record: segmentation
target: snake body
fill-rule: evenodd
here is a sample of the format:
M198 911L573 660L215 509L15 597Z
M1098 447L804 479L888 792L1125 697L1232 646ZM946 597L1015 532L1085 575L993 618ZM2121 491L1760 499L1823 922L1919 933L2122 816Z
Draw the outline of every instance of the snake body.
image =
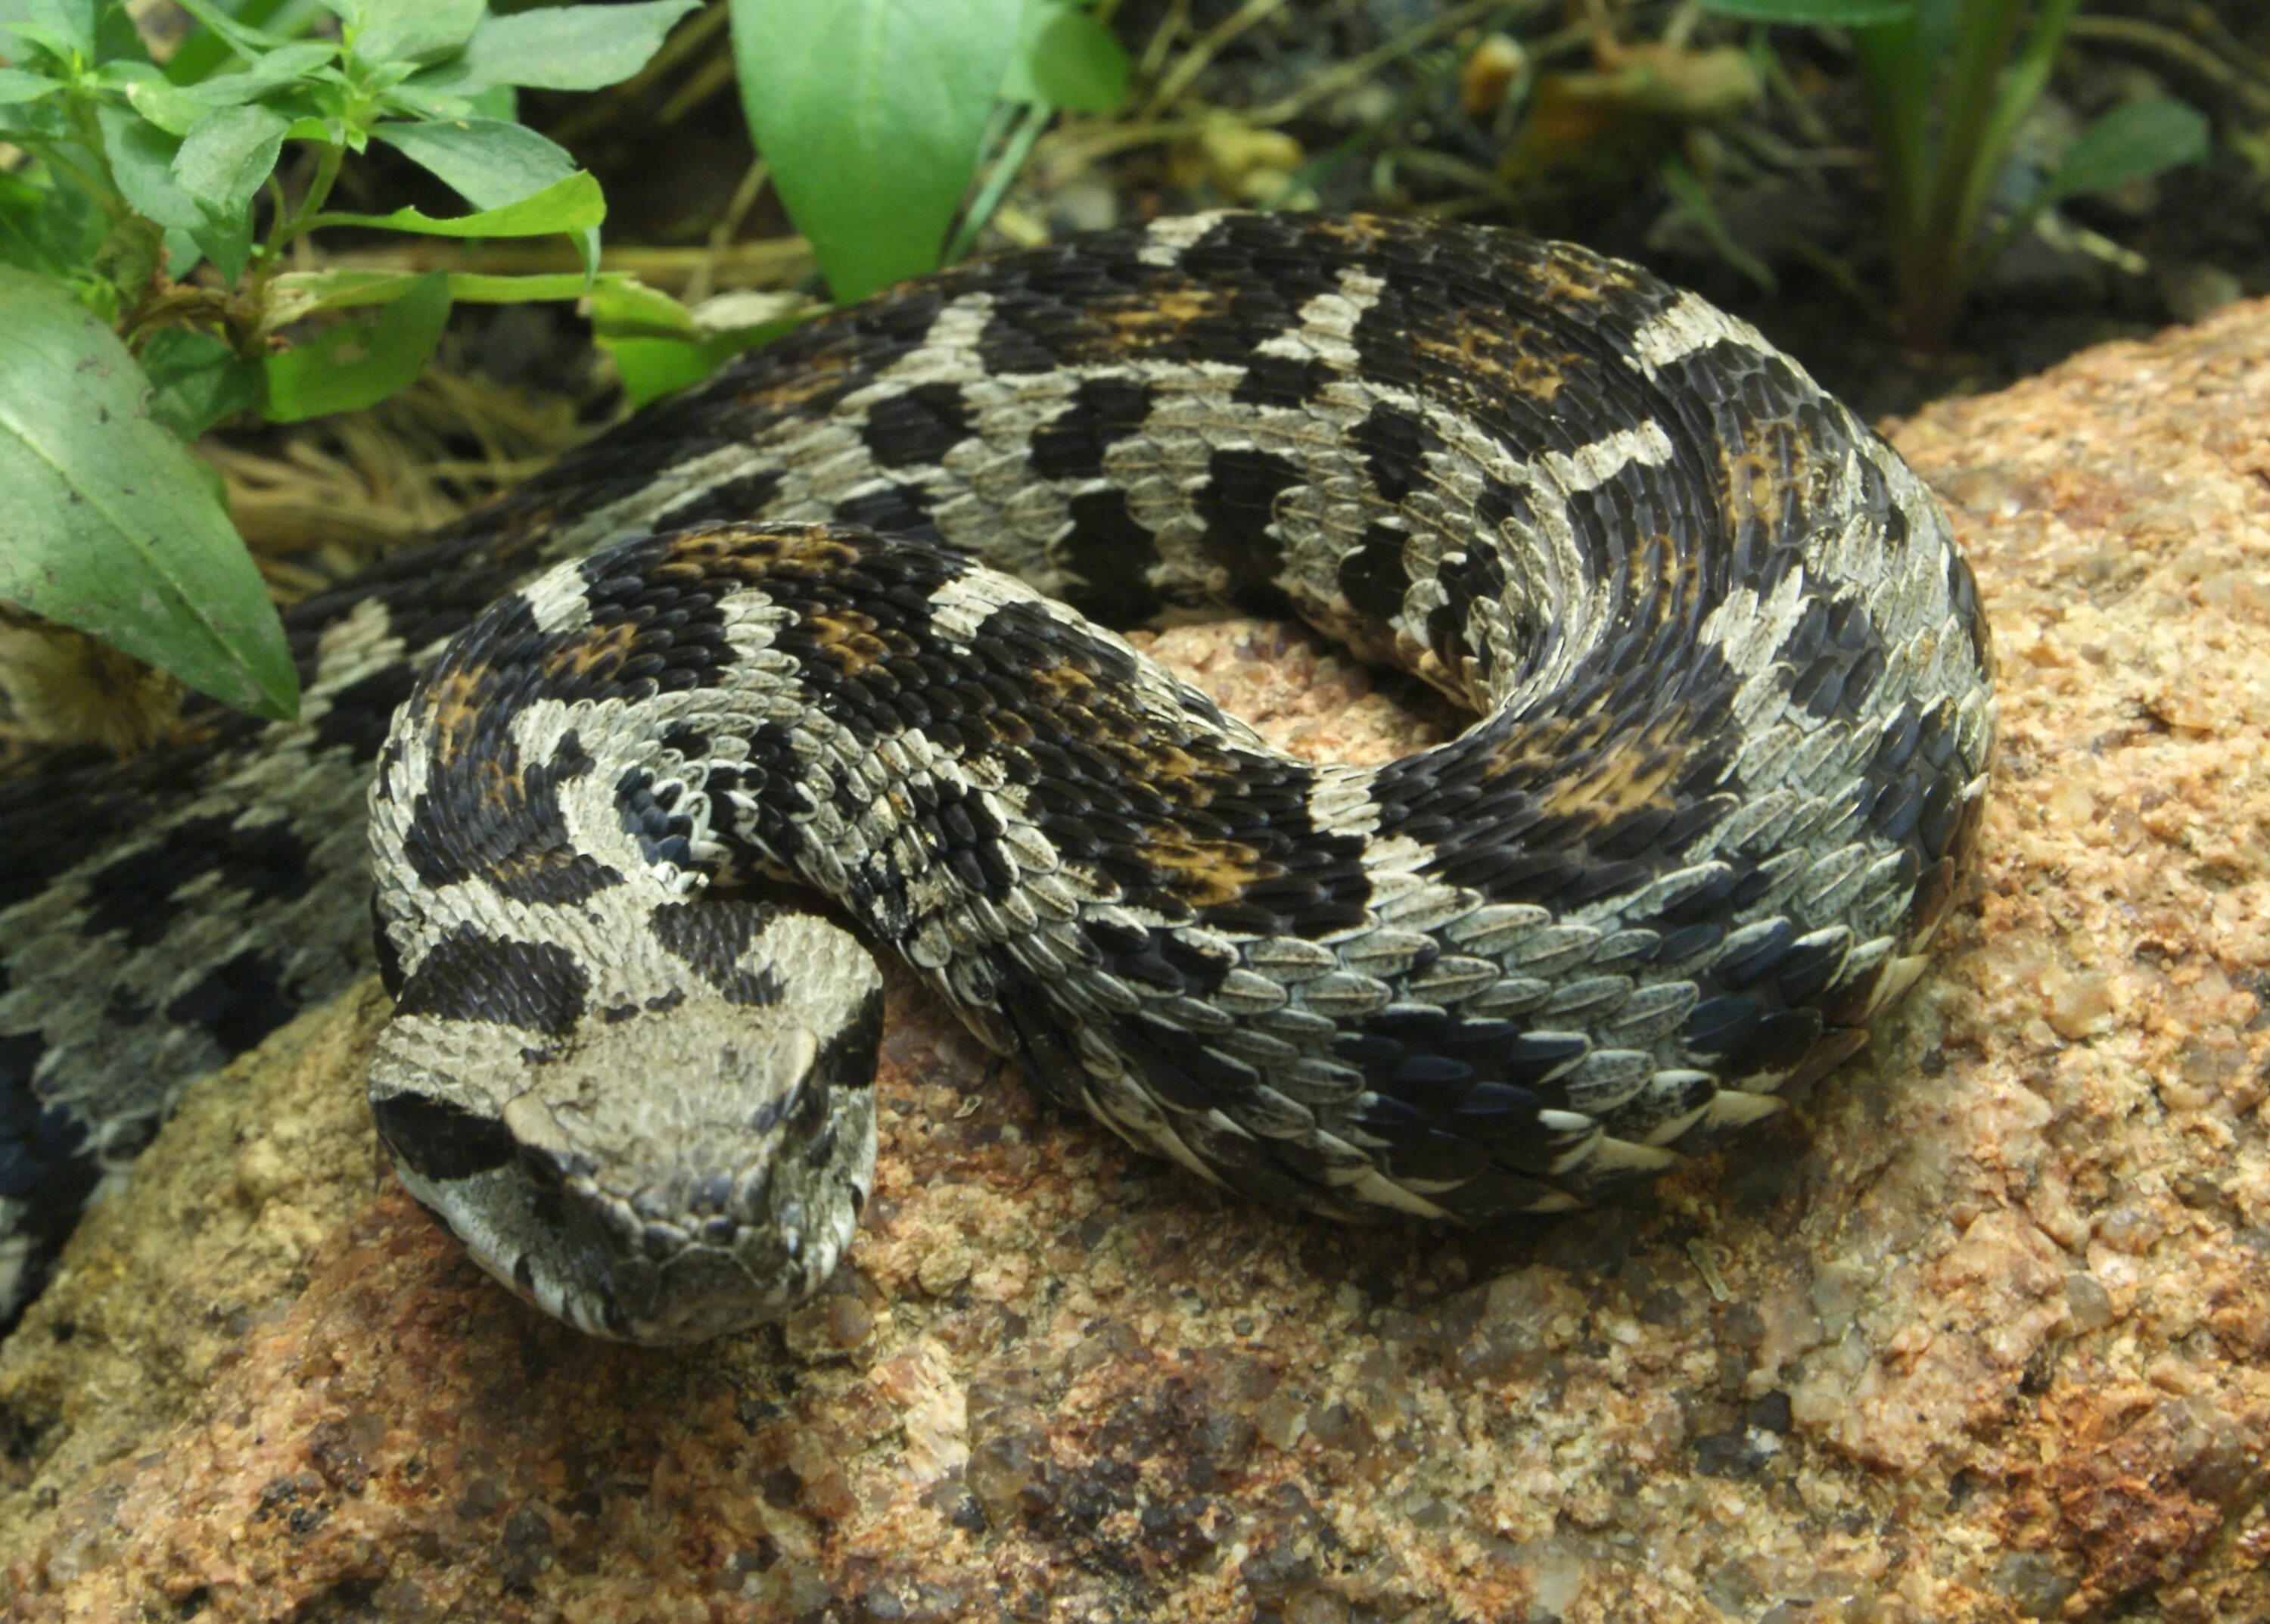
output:
M186 741L123 764L57 763L0 799L11 866L0 917L0 1283L20 1300L79 1206L150 1135L181 1086L367 964L366 788L381 967L398 1003L369 1079L379 1130L405 1183L523 1295L603 1335L679 1341L775 1315L834 1269L872 1181L879 979L860 937L900 954L1043 1087L1134 1142L1241 1192L1332 1213L1478 1221L1580 1203L1769 1111L1791 1080L1836 1063L1920 968L1977 834L1994 727L1987 637L1971 576L1926 491L1888 448L1747 326L1626 264L1477 227L1230 214L1173 220L950 270L827 317L578 450L516 494L289 617L308 699L294 725L193 712ZM1227 607L1294 616L1438 687L1480 718L1458 738L1375 769L1291 760L1086 616L1132 625ZM757 894L783 877L828 900L833 918Z

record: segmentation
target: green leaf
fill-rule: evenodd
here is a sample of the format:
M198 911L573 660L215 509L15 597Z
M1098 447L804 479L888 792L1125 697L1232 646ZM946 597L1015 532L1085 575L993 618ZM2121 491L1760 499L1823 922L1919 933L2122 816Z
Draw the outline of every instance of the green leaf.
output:
M228 703L278 719L296 713L298 686L279 622L250 560L195 458L151 416L147 380L122 345L56 285L12 270L0 269L0 487L9 491L10 523L0 552L0 597L112 643Z
M350 51L357 59L370 63L424 62L435 59L464 46L481 20L486 0L360 0L360 21L351 38Z
M733 41L746 115L790 215L810 241L837 300L846 303L938 263L946 227L976 166L987 122L1018 36L1023 0L731 0Z
M300 48L279 43L305 34L323 10L312 0L227 0L226 22L249 34L260 30L278 44L242 53L209 23L203 22L180 42L164 66L167 76L179 85L194 85L220 72L234 61L260 63L275 51ZM194 6L184 2L183 8L202 19L218 9L203 0ZM336 57L338 46L322 41L327 55Z
M79 186L46 168L35 168L26 175L0 171L0 263L59 278L82 277L90 269L105 238L108 223L100 204Z
M623 277L595 290L588 303L595 340L614 360L627 398L637 407L701 381L737 354L770 342L797 326L814 307L793 294L739 294L719 296L691 309L672 297Z
M409 206L382 216L335 213L320 214L310 223L313 227L347 226L461 238L532 236L560 233L576 233L599 225L605 219L605 201L598 182L587 172L578 170L533 194L501 206L460 217L436 219Z
M45 76L12 68L0 68L0 105L12 105L39 100L56 93L63 88L60 81Z
M227 343L212 334L194 329L177 327L159 330L145 345L140 362L154 387L150 404L152 415L183 439L193 440L217 423L256 404L260 393L261 368L241 358Z
M215 112L197 124L183 140L173 163L173 174L181 189L209 213L223 223L232 223L244 217L253 197L274 169L290 120L258 105L245 105Z
M203 224L204 215L196 202L182 192L172 175L172 164L181 143L128 108L105 105L96 110L113 175L123 197L137 211L162 226L190 229Z
M169 261L169 271L178 279L195 268L198 256L209 260L225 281L234 284L241 276L250 257L252 244L252 220L249 208L228 220L209 216L205 222L188 234L194 250L186 256L174 256L185 262L176 266Z
M2075 139L2045 183L2041 196L2046 203L2101 191L2174 167L2204 160L2209 152L2210 125L2205 115L2187 103L2170 97L2126 101L2091 124Z
M197 90L207 99L219 103L251 100L278 88L325 74L338 55L338 46L326 42L308 41L281 46L254 61L241 71L221 74L197 84Z
M286 42L230 15L230 9L209 0L176 0L182 8L241 57L256 62L270 51L281 48ZM196 35L183 48L197 43ZM250 11L256 8L249 5L241 9Z
M1130 67L1124 50L1109 31L1069 0L1027 0L1019 41L1000 93L1002 99L1026 103L1045 103L1089 114L1116 110L1126 100Z
M266 394L262 411L271 421L291 421L367 407L399 391L417 378L434 349L445 324L450 303L447 276L432 272L383 308L375 320L345 323L329 330L307 345L264 360Z
M167 133L182 137L222 105L202 93L202 87L186 89L174 85L152 70L145 76L127 79L122 84L127 100L133 110Z
M430 77L436 88L460 95L493 85L577 91L597 89L627 79L647 63L677 21L700 7L701 0L645 0L645 4L567 5L484 18L458 56L439 65Z
M596 335L604 339L624 338L658 338L693 340L702 336L692 311L679 300L624 275L603 278L589 297L589 313Z
M0 41L11 35L36 43L60 56L74 54L92 61L96 56L97 0L11 0L0 12Z
M371 133L443 181L478 208L486 210L526 198L576 171L576 166L564 150L525 127L495 121L468 119L444 122L378 125Z
M663 338L597 338L614 362L627 401L637 408L701 382L735 356L772 341L798 325L790 320L747 330L738 330L694 340Z
M462 119L444 122L381 124L370 133L444 181L479 211L493 211L537 196L580 172L567 152L541 136L518 124L484 119ZM587 271L596 268L599 246L595 220L574 228Z
M1836 26L1870 26L1905 21L1916 12L1918 0L1701 0L1702 10L1727 16L1762 22ZM1990 0L1995 4L2008 4L2011 0Z

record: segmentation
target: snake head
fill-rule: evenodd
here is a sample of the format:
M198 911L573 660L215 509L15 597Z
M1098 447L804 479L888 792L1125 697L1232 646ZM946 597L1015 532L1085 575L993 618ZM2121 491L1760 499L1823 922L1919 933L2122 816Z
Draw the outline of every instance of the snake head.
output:
M729 998L697 974L636 998L596 998L565 1032L433 1012L435 1003L464 1011L528 1010L526 990L456 984L438 999L412 970L369 1072L374 1116L403 1184L454 1232L484 1269L536 1306L593 1334L644 1345L693 1342L777 1319L834 1272L872 1186L875 1148L872 1086L880 1030L880 981L872 960L850 937L813 916L767 911L746 951L777 973L741 981L776 989L761 1000ZM460 978L509 973L514 956L504 953L435 967Z

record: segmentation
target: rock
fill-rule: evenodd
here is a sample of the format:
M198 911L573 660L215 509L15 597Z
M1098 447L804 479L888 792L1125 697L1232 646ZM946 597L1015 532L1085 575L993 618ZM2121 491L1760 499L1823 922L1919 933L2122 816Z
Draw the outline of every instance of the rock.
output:
M2102 348L2001 395L1932 408L1895 436L1943 495L1977 564L2000 650L2005 742L1979 881L1937 968L1860 1058L1741 1145L1615 1208L1496 1235L1343 1229L1239 1205L1039 1104L902 975L892 981L879 1189L847 1271L783 1327L683 1353L606 1347L538 1318L485 1280L382 1175L360 1104L360 1072L384 1002L369 988L303 1020L197 1094L70 1251L67 1270L0 1357L0 1598L13 1617L1273 1620L1868 1620L2270 1618L2270 1526L2261 1440L2270 1432L2270 303L2154 341ZM1240 623L1156 640L1237 708L1317 749L1377 755L1429 736L1342 662L1278 628Z

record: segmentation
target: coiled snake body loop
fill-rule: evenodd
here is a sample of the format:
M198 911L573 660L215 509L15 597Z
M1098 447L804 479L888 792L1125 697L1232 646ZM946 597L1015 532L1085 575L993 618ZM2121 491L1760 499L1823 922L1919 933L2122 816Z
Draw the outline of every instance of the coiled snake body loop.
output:
M684 1340L775 1314L834 1269L872 1180L879 977L860 937L903 956L995 1047L1129 1139L1243 1192L1332 1212L1478 1220L1577 1203L1765 1113L1792 1079L1835 1064L1918 971L1976 835L1993 730L1985 631L1970 576L1926 492L1889 449L1742 323L1625 265L1479 228L1230 215L1181 219L948 271L822 321L599 441L413 560L302 613L311 723L227 747L355 783L385 708L418 672L368 790L382 966L399 1002L370 1076L374 1111L402 1176L502 1279L589 1330L642 1340ZM1085 617L1134 623L1224 605L1293 614L1438 686L1480 717L1452 741L1373 770L1294 761ZM758 878L790 878L830 900L834 919L750 898ZM0 1033L26 1024L20 979L0 993Z

